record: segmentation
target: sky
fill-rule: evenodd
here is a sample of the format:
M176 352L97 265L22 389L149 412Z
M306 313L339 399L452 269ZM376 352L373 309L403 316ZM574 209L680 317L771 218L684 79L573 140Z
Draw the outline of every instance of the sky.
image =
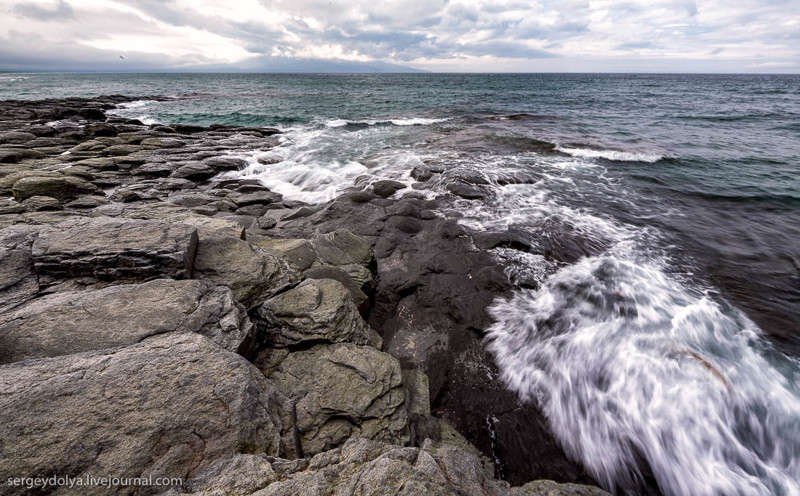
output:
M483 0L272 0L0 0L0 70L115 71L210 70L266 71L300 67L309 70L339 67L343 70L395 70L405 68L441 72L800 72L800 0L563 0L559 1Z

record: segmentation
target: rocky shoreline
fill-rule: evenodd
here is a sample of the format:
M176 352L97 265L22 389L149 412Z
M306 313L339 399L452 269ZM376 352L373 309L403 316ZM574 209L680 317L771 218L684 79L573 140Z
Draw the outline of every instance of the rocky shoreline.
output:
M49 476L174 477L187 481L180 487L95 488L93 493L154 494L168 489L171 494L603 494L586 475L563 454L534 407L522 404L501 386L480 334L489 322L485 308L496 296L512 289L507 274L486 249L515 244L513 233L472 233L440 212L450 199L429 200L393 181L379 181L319 206L288 200L253 180L219 178L220 174L246 165L236 152L275 147L277 129L224 126L148 125L107 113L129 97L0 102L0 415L0 479ZM460 182L448 189L462 198L476 197L477 188ZM4 485L2 493L71 493L70 489L25 490ZM432 168L413 171L422 183L439 173Z

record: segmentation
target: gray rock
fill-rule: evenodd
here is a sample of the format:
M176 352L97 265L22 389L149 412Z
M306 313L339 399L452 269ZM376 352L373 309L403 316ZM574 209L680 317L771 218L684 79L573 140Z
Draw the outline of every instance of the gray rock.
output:
M328 345L317 345L308 350L290 353L270 377L281 390L296 402L296 424L302 452L307 456L319 453L342 444L350 437L363 437L398 444L405 444L409 441L408 419L405 407L400 364L394 357L368 346L358 346L348 342Z
M467 184L457 182L455 183L451 183L447 185L447 190L453 194L466 199L481 199L489 196L486 192L478 187Z
M257 227L261 229L267 230L272 228L277 225L277 220L270 217L265 217L263 216L256 219Z
M296 456L291 417L291 404L255 367L240 356L224 350L197 334L180 333L151 338L139 344L117 349L21 362L0 366L0 439L4 440L0 454L0 475L4 481L11 477L33 477L48 474L105 474L116 477L189 477L236 453L261 453L289 457ZM127 488L120 490L125 494L152 494L157 488Z
M64 206L68 208L79 209L89 209L96 208L108 202L104 197L93 195L85 195L87 196L82 196L64 205Z
M0 313L4 312L33 297L39 290L38 279L33 269L33 262L31 256L31 246L37 231L35 227L21 225L5 227L0 232Z
M37 176L32 176L24 177L15 182L12 188L12 192L15 199L20 202L28 198L35 196L46 196L58 199L64 201L73 199L83 194L97 192L98 188L89 182L73 176L66 176L60 175L51 177Z
M341 283L350 293L351 298L356 307L362 315L367 315L370 304L369 297L361 290L361 285L352 278L348 272L337 266L323 265L316 265L304 271L303 274L306 278L313 279L332 279Z
M219 461L199 476L186 482L180 489L172 489L168 495L191 494L208 496L235 495L280 496L308 495L439 496L609 496L606 492L594 487L571 484L558 484L551 481L535 481L516 488L510 488L508 483L492 479L482 472L479 462L473 455L450 446L427 442L421 448L401 447L360 438L349 440L340 447L306 459L292 461L270 457L241 454Z
M180 167L171 174L171 177L178 178L182 178L194 180L201 180L210 178L216 175L216 170L213 168L201 163L192 163Z
M297 283L298 278L288 265L277 257L245 241L231 235L227 231L217 235L203 236L199 243L194 265L194 277L230 287L236 299L249 308L257 306L274 295Z
M213 157L203 160L203 164L219 171L226 170L239 170L245 168L247 165L247 161L240 158L219 156L221 157Z
M373 184L372 188L372 192L377 196L382 198L386 198L392 195L397 191L405 188L407 186L405 184L397 181L389 180L379 180Z
M250 236L248 239L251 243L279 257L288 262L290 266L296 270L301 271L305 270L312 266L317 260L316 253L308 240L302 239L291 239L271 238L259 236Z
M141 196L136 192L126 188L120 188L113 193L110 197L111 200L116 202L123 203L128 203L137 201L141 200Z
M209 284L204 281L161 279L142 284L113 286L97 290L60 292L35 299L0 316L0 363L9 363L33 358L52 357L134 344L151 336L173 332L196 332L204 335L223 348L235 352L252 330L252 326L243 307L234 300L228 288Z
M345 342L364 344L369 343L369 330L351 299L350 292L338 281L327 279L308 279L295 288L280 294L266 301L258 308L258 314L266 323L264 334L267 342L273 346L284 347L310 341Z
M241 207L252 205L264 205L279 202L283 199L282 195L274 192L261 190L249 193L243 193L235 192L230 194L226 197Z
M27 212L33 212L49 210L59 210L61 207L61 202L54 198L46 196L32 196L21 202L21 204Z
M154 221L98 217L71 220L43 229L33 245L32 254L36 271L39 275L55 279L90 276L103 280L143 280L163 277L179 279L191 276L197 241L197 230L185 224L170 224Z
M364 266L371 266L374 262L374 255L371 244L360 237L345 229L338 229L330 233L319 236L311 242L320 261L327 264L336 265L358 264Z

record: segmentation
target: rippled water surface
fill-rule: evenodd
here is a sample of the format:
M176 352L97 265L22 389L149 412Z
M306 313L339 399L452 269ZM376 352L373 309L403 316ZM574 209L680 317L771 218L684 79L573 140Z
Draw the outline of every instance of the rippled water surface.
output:
M483 191L484 200L456 200L448 214L479 231L513 231L517 245L495 250L519 288L509 299L497 299L491 310L495 318L487 339L507 384L525 400L540 404L556 437L604 486L620 493L634 490L648 477L667 495L800 494L800 199L800 76L608 75L111 75L1 74L0 99L113 94L142 95L142 99L116 112L151 123L229 124L280 127L280 146L247 152L248 168L231 174L257 178L288 197L311 202L327 201L351 186L364 187L379 178L393 178L404 183L430 197L443 194L451 182L465 182ZM442 172L423 185L416 184L409 173L417 166ZM166 101L153 101L148 94L173 97Z

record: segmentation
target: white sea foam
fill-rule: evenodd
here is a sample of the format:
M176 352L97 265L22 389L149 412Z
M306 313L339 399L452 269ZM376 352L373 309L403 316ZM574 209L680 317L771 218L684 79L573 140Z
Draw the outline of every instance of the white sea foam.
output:
M656 153L632 152L628 152L612 150L601 150L581 148L574 148L557 146L556 150L570 155L575 157L586 158L599 158L614 161L640 162L653 163L657 162L665 158L664 155Z
M449 120L444 118L429 118L415 117L413 118L378 120L354 120L336 119L325 121L325 125L329 127L343 127L349 125L369 125L371 126L384 124L390 124L398 126L422 126L445 122Z

